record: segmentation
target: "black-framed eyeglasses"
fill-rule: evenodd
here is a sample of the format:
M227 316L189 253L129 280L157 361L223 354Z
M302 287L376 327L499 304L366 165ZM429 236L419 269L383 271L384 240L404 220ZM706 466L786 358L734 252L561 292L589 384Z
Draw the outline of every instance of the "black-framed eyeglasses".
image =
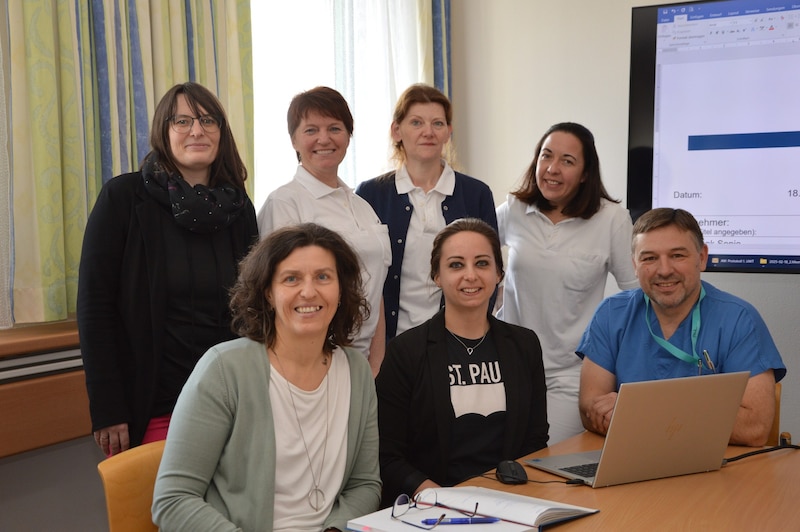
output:
M477 516L478 504L476 501L474 512L468 512L455 509L438 502L435 491L430 490L428 491L422 491L413 497L403 494L397 497L392 508L391 514L391 518L399 521L405 524L424 530L431 530L440 524L446 517L445 513L441 514L436 521L428 525L418 524L402 519L411 509L416 509L423 510L437 507L454 511L469 517Z
M174 131L181 134L188 133L192 128L196 119L206 133L213 133L219 131L220 127L220 121L218 118L211 115L205 115L198 117L194 117L187 115L176 115L167 119Z

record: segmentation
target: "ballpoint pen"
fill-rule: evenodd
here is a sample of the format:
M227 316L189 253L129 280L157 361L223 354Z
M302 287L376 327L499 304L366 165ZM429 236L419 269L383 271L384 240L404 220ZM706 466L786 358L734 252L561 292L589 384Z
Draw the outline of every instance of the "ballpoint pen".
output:
M498 522L501 520L496 517L465 517L463 518L445 518L440 523L438 519L423 519L421 524L428 525L438 524L442 525L453 524L485 524Z
M716 369L714 364L707 350L703 350L703 354L706 361L707 367L714 373L716 373Z

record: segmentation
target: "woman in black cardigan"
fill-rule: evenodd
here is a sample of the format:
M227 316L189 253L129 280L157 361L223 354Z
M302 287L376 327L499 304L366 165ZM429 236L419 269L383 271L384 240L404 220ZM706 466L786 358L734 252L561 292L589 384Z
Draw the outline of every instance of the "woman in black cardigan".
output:
M431 259L431 277L444 293L445 308L428 321L398 336L388 344L386 356L376 381L378 395L381 475L383 482L383 506L389 506L399 494L414 495L425 488L453 485L491 469L504 459L515 459L546 446L548 438L545 381L540 344L534 331L500 321L488 315L489 300L504 273L499 241L495 230L481 220L466 218L450 223L435 239Z
M104 185L87 222L80 265L77 306L77 316L94 438L107 457L142 443L166 437L170 415L182 387L200 356L211 346L236 337L231 330L227 291L236 280L238 263L258 239L255 211L243 185L248 173L240 157L222 105L208 89L190 81L171 88L156 106L150 134L151 150L137 172L120 175Z

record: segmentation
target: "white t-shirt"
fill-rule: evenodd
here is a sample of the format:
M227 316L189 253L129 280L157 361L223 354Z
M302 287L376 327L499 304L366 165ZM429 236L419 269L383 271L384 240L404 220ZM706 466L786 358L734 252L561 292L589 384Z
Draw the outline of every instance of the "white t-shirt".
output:
M406 193L413 208L406 236L401 273L397 335L430 319L439 310L441 299L441 291L430 278L430 260L434 237L447 225L441 206L447 196L452 195L455 187L455 171L445 162L445 167L434 188L426 193L421 188L414 185L404 164L396 173L395 182L398 194Z
M348 424L351 391L349 363L345 354L337 348L330 360L331 366L326 377L316 390L304 391L288 383L273 364L270 374L269 396L274 418L276 459L274 511L274 531L318 532L329 514L341 487L346 463ZM309 505L309 492L314 489L315 479L324 495L324 504L317 512ZM302 434L298 423L298 417L302 426Z
M258 224L262 239L274 230L288 225L312 222L336 231L343 237L358 255L362 264L362 278L366 297L370 307L370 316L363 324L352 345L368 357L370 344L376 330L379 318L383 287L391 260L391 251L387 226L381 223L379 218L370 205L339 179L338 188L332 188L317 179L300 165L293 180L272 192L267 199L258 214Z

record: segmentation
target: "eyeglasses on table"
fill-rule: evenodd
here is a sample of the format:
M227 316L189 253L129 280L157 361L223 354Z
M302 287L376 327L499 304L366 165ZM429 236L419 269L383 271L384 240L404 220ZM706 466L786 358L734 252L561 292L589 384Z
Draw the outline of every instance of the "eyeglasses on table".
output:
M430 525L426 525L409 522L407 519L411 519L412 510L426 510L435 507L456 512L467 517L477 517L478 503L476 502L474 510L470 512L455 509L438 502L436 493L432 490L425 490L413 497L403 494L397 497L393 505L391 513L391 518L399 521L405 524L419 529L430 530L438 526L447 517L447 513L442 513L438 518L436 522Z

